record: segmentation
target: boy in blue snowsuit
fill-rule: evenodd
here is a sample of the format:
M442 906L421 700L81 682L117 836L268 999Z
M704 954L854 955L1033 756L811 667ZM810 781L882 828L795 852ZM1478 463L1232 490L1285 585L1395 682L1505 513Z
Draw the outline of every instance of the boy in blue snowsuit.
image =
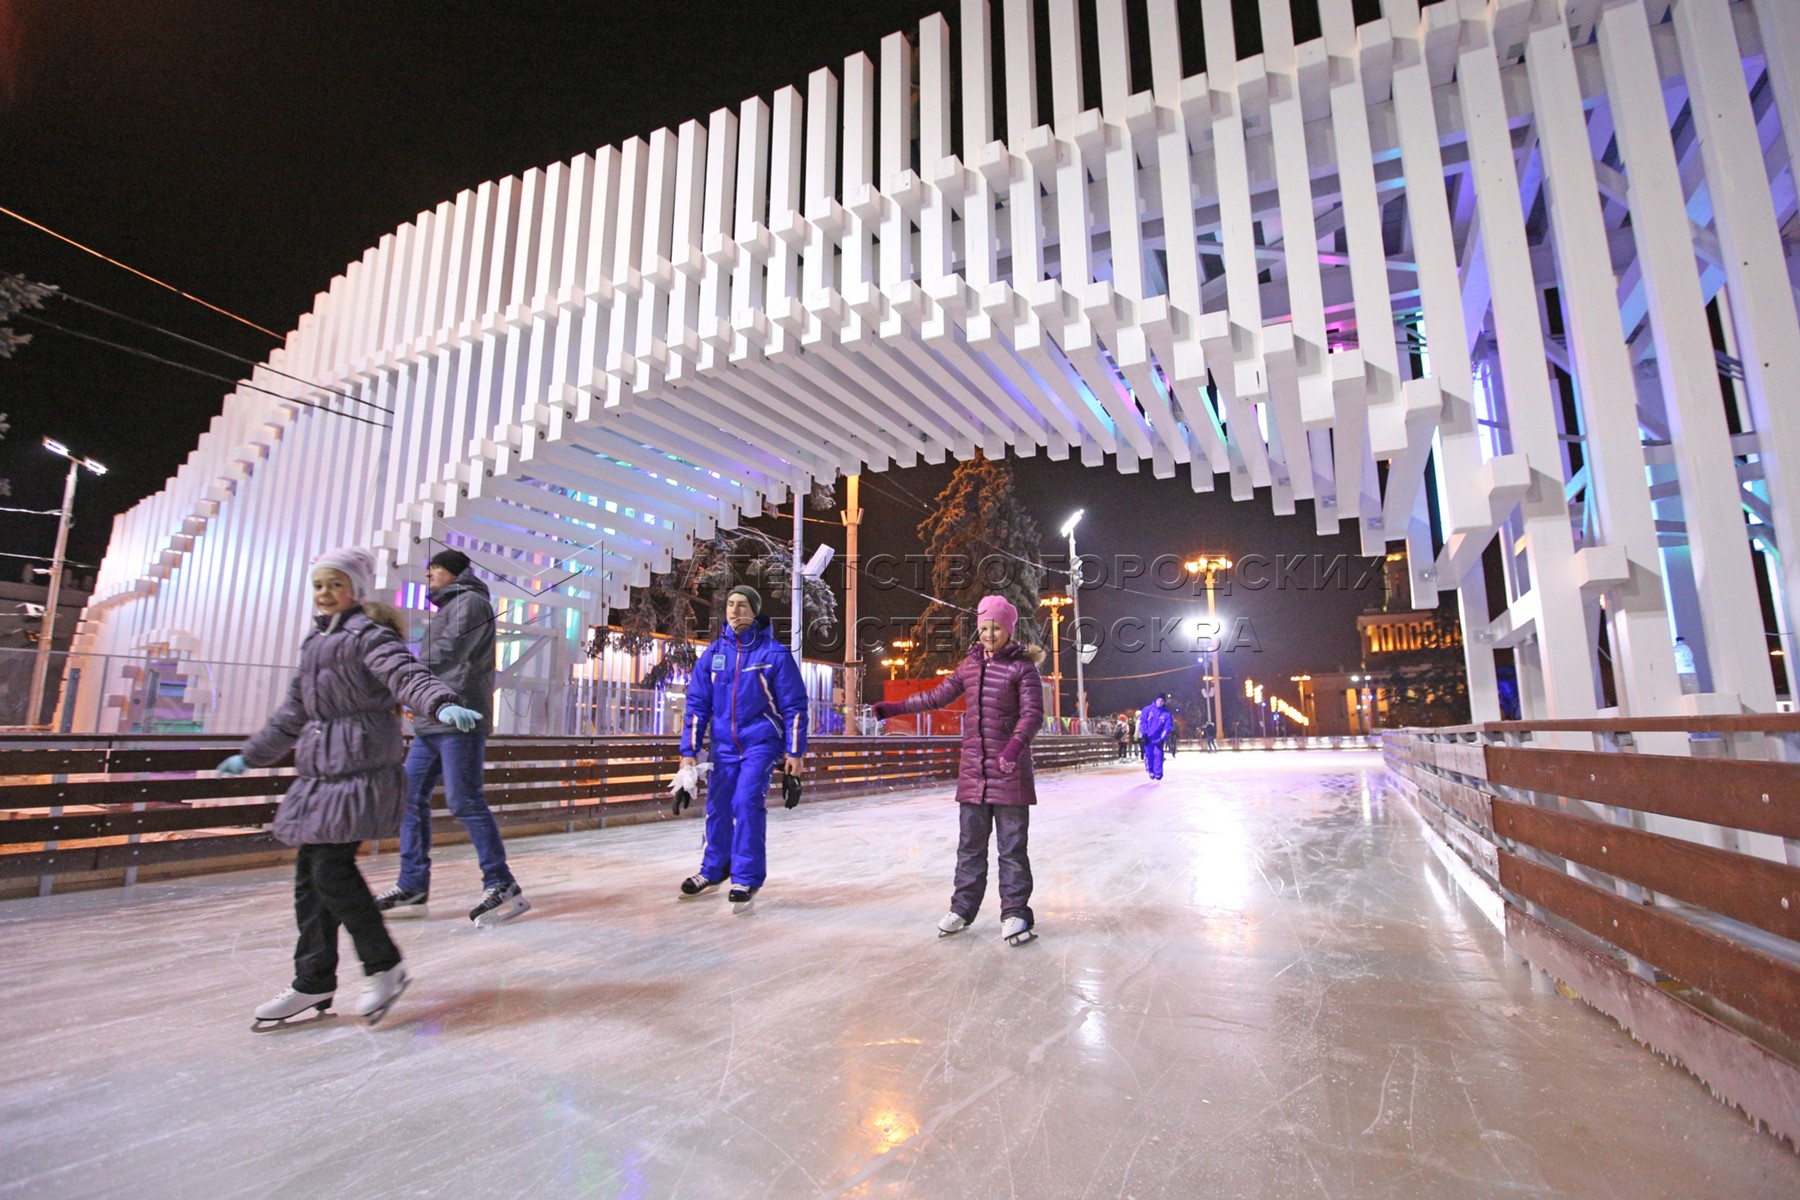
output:
M1166 694L1159 694L1152 703L1141 710L1140 723L1144 760L1147 772L1152 779L1159 780L1163 777L1164 746L1173 726L1173 717L1166 707Z
M713 742L705 820L705 847L699 872L681 883L681 894L692 897L718 885L728 874L732 882L728 900L742 912L765 880L766 793L774 765L780 760L787 775L802 773L807 731L807 698L799 668L790 651L773 640L767 620L760 618L761 597L752 587L740 585L729 592L724 609L728 630L704 649L688 686L680 750L682 767L693 767L710 723Z

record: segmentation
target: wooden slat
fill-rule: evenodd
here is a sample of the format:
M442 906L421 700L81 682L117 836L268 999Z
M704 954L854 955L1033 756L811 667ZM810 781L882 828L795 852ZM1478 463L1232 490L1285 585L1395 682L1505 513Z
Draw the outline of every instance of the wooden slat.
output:
M1477 731L1494 734L1512 734L1542 732L1647 733L1651 732L1800 734L1800 713L1741 713L1700 716L1595 718L1484 723L1480 726L1458 727L1459 732Z
M1657 967L1789 1037L1800 1037L1800 967L1692 924L1667 911L1638 903L1505 851L1500 853L1500 881L1503 887L1627 953Z
M1800 868L1751 856L1495 798L1493 805L1496 832L1515 841L1800 942Z
M14 845L194 829L242 826L259 827L273 820L276 803L243 805L216 805L99 813L81 813L0 821L0 844Z
M1488 746L1488 782L1572 798L1791 838L1800 837L1800 764Z

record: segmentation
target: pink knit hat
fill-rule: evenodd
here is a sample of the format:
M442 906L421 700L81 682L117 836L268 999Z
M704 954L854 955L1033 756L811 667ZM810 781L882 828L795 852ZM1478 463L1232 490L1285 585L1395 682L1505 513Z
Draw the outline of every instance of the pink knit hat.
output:
M1017 608L1003 596L994 594L983 597L979 602L976 611L978 624L991 620L1000 624L1009 638L1013 635L1018 619Z

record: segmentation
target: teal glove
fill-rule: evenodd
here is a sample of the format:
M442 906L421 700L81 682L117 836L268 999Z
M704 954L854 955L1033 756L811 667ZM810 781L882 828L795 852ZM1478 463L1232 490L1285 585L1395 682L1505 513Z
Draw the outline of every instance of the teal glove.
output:
M436 717L439 721L454 726L459 732L466 733L473 731L482 719L481 714L474 710L457 705L450 705L440 709Z
M221 762L216 769L218 774L226 776L237 776L244 773L248 765L244 757L240 754L234 754Z

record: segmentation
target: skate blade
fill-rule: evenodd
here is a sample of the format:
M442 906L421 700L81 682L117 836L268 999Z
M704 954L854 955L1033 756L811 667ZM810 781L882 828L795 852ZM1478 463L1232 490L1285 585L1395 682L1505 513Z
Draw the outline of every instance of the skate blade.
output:
M378 1025L392 1007L404 994L410 986L410 979L403 981L395 993L384 1005L362 1016L366 1025L370 1027Z
M492 910L474 919L472 923L478 929L494 928L515 918L530 910L532 906L528 900L520 898L513 901L509 901L505 907Z
M1008 944L1016 947L1025 945L1037 939L1038 935L1032 930L1027 930L1023 932L1006 938Z
M753 899L734 903L729 905L732 916L744 916L751 912L755 905L755 899Z
M317 1008L309 1015L304 1013L282 1018L253 1018L252 1033L268 1033L306 1027L334 1019L336 1014L330 1011L328 1007Z
M954 936L968 930L970 926L966 925L959 929L947 931L940 929L936 932L939 938L944 938Z
M428 904L398 906L383 911L384 918L389 920L424 919L428 917Z

